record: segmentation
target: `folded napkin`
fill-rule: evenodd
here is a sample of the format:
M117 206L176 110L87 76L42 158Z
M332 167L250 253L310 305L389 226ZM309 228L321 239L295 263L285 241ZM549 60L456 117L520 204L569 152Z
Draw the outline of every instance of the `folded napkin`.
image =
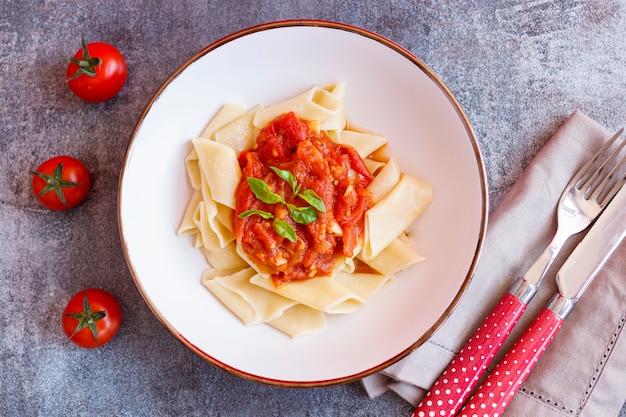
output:
M414 405L418 403L516 278L524 273L549 243L556 228L555 208L562 191L575 171L610 137L611 133L579 111L575 111L537 155L491 215L482 254L473 278L460 302L446 321L425 343L402 360L379 373L366 378L362 382L369 395L375 397L390 389ZM626 398L626 274L626 241L617 249L568 317L560 331L506 410L504 416L579 416L584 417L617 416ZM556 292L555 275L569 253L585 233L571 239L548 273L535 297L491 366L490 371Z

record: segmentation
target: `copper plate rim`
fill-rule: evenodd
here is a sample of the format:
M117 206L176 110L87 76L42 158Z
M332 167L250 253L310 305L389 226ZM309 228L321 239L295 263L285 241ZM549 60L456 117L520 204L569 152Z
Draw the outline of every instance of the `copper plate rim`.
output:
M245 379L273 386L296 388L310 388L343 384L355 381L380 371L403 358L425 342L442 324L455 308L468 286L474 274L483 245L487 226L488 208L488 192L486 171L477 140L467 117L456 99L448 88L430 68L410 52L387 38L362 28L343 23L320 20L284 20L257 25L241 30L217 40L204 48L191 57L172 73L151 98L137 122L126 151L125 159L119 182L118 205L118 225L125 257L132 276L143 298L153 313L176 339L204 360L229 373ZM437 321L418 340L396 355L375 366L354 374L332 379L309 381L293 381L268 378L243 371L216 359L193 344L175 329L158 310L146 294L130 259L122 226L121 211L121 198L123 186L123 178L135 136L153 104L172 81L191 64L217 48L236 39L263 31L296 26L319 27L346 31L369 38L386 46L398 53L419 67L444 93L456 110L464 125L471 142L480 174L483 207L479 235L472 262L463 283L455 297Z

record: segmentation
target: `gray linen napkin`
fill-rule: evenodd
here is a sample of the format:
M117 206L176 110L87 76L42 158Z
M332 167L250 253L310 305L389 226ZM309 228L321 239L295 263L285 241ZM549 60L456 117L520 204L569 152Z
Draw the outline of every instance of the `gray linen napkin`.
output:
M612 134L580 111L575 111L538 154L491 215L482 255L471 283L453 313L430 339L407 357L378 374L365 378L362 382L369 395L374 397L391 389L415 406L465 343L517 276L522 275L548 244L556 228L555 207L562 191L574 173ZM568 318L557 336L505 412L505 416L579 416L584 417L617 416L626 398L626 334L623 330L626 322L626 243L622 243L596 278ZM557 290L553 276L584 232L569 241L563 253L558 257L527 310L490 368L492 369Z

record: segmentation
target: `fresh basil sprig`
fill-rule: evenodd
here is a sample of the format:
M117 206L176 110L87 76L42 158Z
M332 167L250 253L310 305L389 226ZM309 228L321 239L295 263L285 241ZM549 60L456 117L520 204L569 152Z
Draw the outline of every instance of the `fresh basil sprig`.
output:
M317 210L321 212L326 212L325 206L323 200L312 190L308 189L301 192L301 185L297 183L296 177L290 172L286 170L283 170L273 166L269 166L277 175L288 183L291 187L294 198L299 197L308 203L312 206Z
M279 177L287 182L291 186L292 192L294 198L299 197L310 205L306 207L298 207L285 201L283 197L273 192L268 185L262 180L258 178L252 177L247 178L247 182L255 197L264 203L269 204L273 204L280 203L286 205L290 217L294 222L305 225L312 223L318 219L318 212L327 212L323 200L314 191L309 189L301 191L301 186L297 181L296 177L289 171L270 166L270 167ZM247 210L237 216L242 219L251 215L258 215L265 219L273 219L273 227L280 236L288 239L293 242L296 242L297 237L294 229L289 223L281 219L277 218L271 213L260 210Z
M273 166L269 166L278 176L284 180L291 186L293 195L295 196L299 193L300 187L295 176L290 172L286 170L283 170Z
M285 202L283 198L279 195L271 191L268 185L262 180L258 178L248 177L247 180L251 190L258 199L267 204L274 204L280 202L284 204Z
M282 219L276 218L273 222L273 226L276 232L282 237L286 238L292 242L296 243L297 239L296 232L290 224Z
M288 211L290 216L295 222L300 224L307 225L317 220L318 216L317 211L312 207L298 207L292 204L287 204Z
M313 190L307 189L298 194L299 197L308 203L316 209L321 212L327 212L323 201Z
M248 210L239 214L238 217L242 219L252 215L258 215L265 219L273 219L272 225L274 229L281 237L286 238L291 241L295 243L297 239L296 233L292 226L287 222L281 219L277 218L271 213L261 210Z
M273 214L265 211L259 210L248 210L239 214L238 217L242 219L251 215L258 215L265 219L272 219L274 218Z

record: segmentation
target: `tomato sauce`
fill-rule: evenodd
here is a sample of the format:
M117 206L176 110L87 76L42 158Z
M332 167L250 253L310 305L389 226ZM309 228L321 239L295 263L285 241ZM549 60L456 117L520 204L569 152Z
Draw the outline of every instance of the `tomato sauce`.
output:
M314 131L306 120L300 119L291 111L276 118L260 131L254 149L242 152L239 159L243 175L236 191L236 207L234 221L236 239L252 262L271 275L276 286L290 281L330 275L338 256L352 257L363 235L364 214L373 205L371 194L364 188L373 180L363 161L354 148L333 142L325 133ZM247 182L247 177L261 178L273 192L283 197L286 202L302 208L309 204L298 196L294 198L291 185L272 170L271 166L288 171L295 177L302 190L312 190L323 200L326 212L318 212L318 219L306 225L293 222L284 203L267 204L256 198ZM261 210L287 222L295 230L296 238L294 242L278 234L271 221L255 214L242 218L237 217L248 210Z

